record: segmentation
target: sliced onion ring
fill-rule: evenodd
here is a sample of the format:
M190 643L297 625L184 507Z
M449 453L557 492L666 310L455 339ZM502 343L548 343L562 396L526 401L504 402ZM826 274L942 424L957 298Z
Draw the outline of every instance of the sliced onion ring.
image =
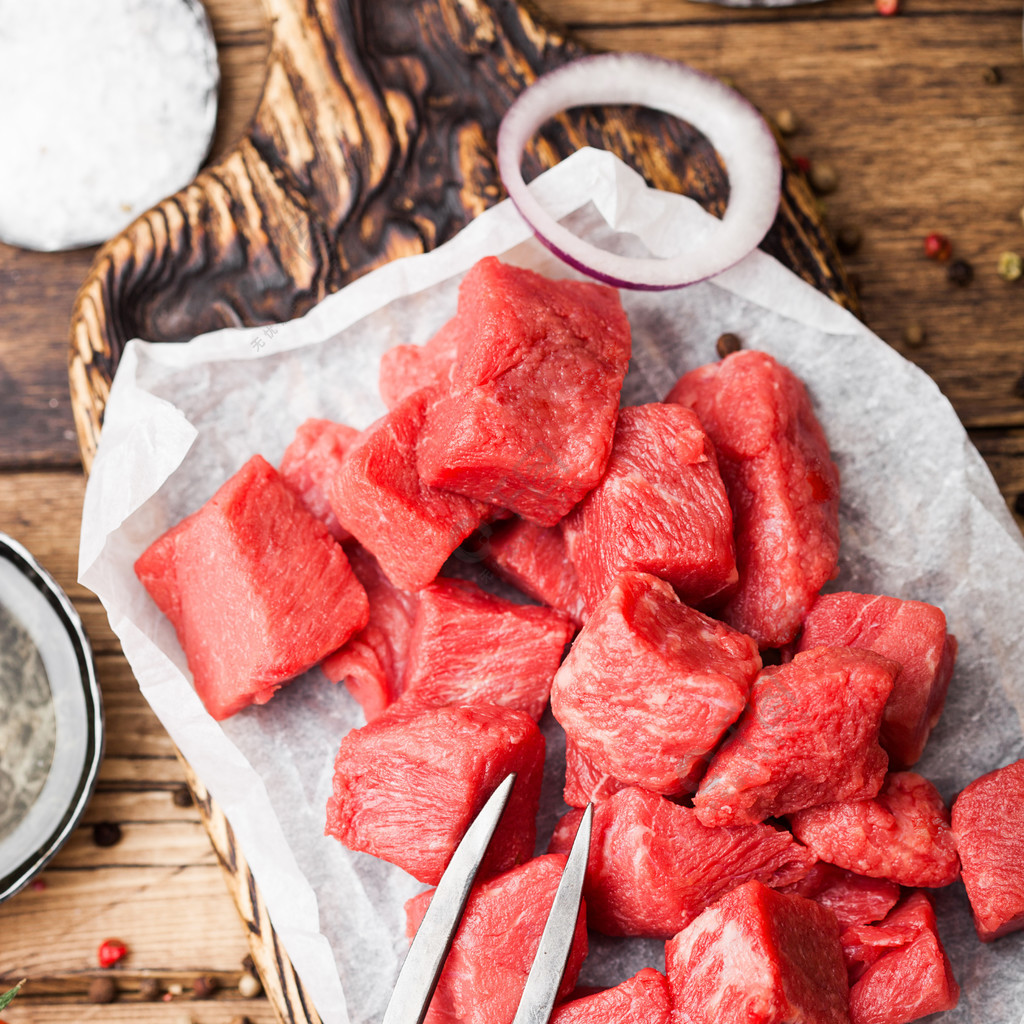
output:
M773 223L779 202L781 171L778 149L768 125L749 102L714 78L679 63L643 54L615 53L582 58L541 76L514 101L501 122L497 142L498 172L514 204L542 242L561 259L582 272L614 286L642 290L674 289L713 276L740 261L758 245ZM547 119L574 106L637 104L680 117L705 135L721 157L729 177L730 196L725 215L717 224L708 242L668 258L628 258L600 249L572 234L543 209L524 183L520 165L524 148Z

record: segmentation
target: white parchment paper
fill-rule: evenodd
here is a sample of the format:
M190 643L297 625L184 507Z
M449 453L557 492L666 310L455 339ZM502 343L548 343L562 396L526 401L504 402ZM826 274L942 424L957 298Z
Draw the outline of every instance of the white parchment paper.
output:
M557 277L573 275L537 242L508 202L480 216L455 239L432 253L387 265L329 298L301 319L275 327L219 331L178 346L132 341L122 357L107 407L102 440L86 493L80 560L80 580L100 597L148 701L229 818L268 905L273 923L326 1024L369 1024L380 1019L405 949L403 900L423 888L399 869L346 849L322 834L334 756L342 734L364 721L353 700L314 669L269 702L218 725L196 698L175 633L133 576L132 563L154 538L200 505L256 451L276 464L301 421L310 416L330 417L362 429L384 411L376 388L379 356L395 343L423 343L454 312L460 276L480 257L489 253ZM1023 756L1024 560L1021 537L983 461L935 384L846 313L764 254L758 252L710 282L667 293L622 293L633 328L634 352L622 399L625 405L661 399L682 372L715 358L714 341L725 330L776 356L806 381L841 471L842 572L833 587L929 601L943 607L961 648L946 711L918 768L950 799L974 777ZM645 248L666 256L681 239L707 232L710 219L688 200L651 191L615 157L591 150L578 153L532 184L542 202L577 231L618 249ZM937 894L940 927L964 995L947 1022L1017 1024L1024 1012L1024 933L984 946L975 937L960 883ZM663 967L661 943L595 938L581 981L615 984L646 963ZM540 843L545 843L560 811L560 730L548 720L549 771L543 794Z

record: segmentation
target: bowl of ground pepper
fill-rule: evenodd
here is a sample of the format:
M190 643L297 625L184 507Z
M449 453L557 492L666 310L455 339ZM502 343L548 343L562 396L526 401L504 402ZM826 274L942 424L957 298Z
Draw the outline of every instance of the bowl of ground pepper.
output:
M79 616L64 591L20 543L0 533L0 902L15 893L45 866L78 823L94 787L103 748L102 704L91 649Z

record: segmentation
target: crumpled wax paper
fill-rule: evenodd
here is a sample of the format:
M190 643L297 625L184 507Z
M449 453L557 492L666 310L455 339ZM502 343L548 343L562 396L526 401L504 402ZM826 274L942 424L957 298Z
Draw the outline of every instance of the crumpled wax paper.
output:
M222 330L181 345L130 343L117 372L85 501L80 559L80 580L100 597L145 695L173 739L228 817L266 901L273 924L326 1024L378 1022L406 950L403 902L423 887L402 871L322 836L334 758L341 735L364 720L343 686L331 686L317 668L281 691L271 702L217 724L196 698L176 635L133 575L132 563L151 541L200 505L256 451L276 465L299 423L312 415L364 427L385 411L376 389L379 356L395 343L423 343L454 313L459 279L477 259L489 253L559 278L574 274L541 245L508 202L481 215L455 239L429 254L394 262L355 282L298 320L272 327ZM924 600L942 606L961 646L946 710L918 767L949 800L973 778L1022 756L1024 634L1022 539L983 461L935 384L848 314L759 250L711 281L668 293L622 292L633 330L634 353L622 398L626 405L661 399L682 372L715 358L715 339L726 330L771 353L805 380L842 475L842 568L832 587ZM650 191L636 175L611 155L585 149L532 184L544 206L578 232L614 249L669 255L680 240L709 237L717 223L686 198ZM974 935L965 893L959 883L935 894L941 931L964 994L947 1022L1017 1022L1024 1010L1024 932L985 946ZM613 985L647 963L663 968L662 943L594 937L581 982ZM539 843L544 845L560 812L560 729L548 718L549 770L543 795Z

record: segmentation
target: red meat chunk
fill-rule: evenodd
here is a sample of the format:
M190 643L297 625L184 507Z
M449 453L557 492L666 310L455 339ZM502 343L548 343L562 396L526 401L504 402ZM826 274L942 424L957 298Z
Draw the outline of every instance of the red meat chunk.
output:
M565 756L566 768L563 798L565 803L572 807L583 808L590 802L597 803L626 788L627 784L603 771L567 737Z
M756 639L761 647L778 647L792 641L822 585L835 574L838 555L838 474L803 382L765 352L742 351L682 376L666 399L694 409L713 443L733 511L739 586L721 610L726 621Z
M489 507L460 495L437 490L421 480L415 465L415 449L429 404L439 396L438 390L425 389L418 391L359 435L347 452L330 493L331 504L340 522L375 556L394 586L411 591L418 591L434 580L449 554L480 525Z
M470 822L499 783L512 771L519 773L505 811L482 865L483 878L529 859L533 852L545 745L536 723L525 713L495 706L447 707L402 714L396 706L376 721L349 733L342 741L336 760L332 796L328 799L326 831L352 850L367 852L397 865L425 883L436 884Z
M307 509L317 518L323 521L334 538L341 543L352 538L341 525L331 508L328 494L331 482L338 471L344 454L358 434L354 428L327 420L313 418L301 424L283 456L279 471L286 484L293 489Z
M565 856L545 855L520 865L491 880L474 885L423 1024L512 1024L566 860ZM587 951L586 906L582 902L575 933L557 999L566 999L574 986ZM430 890L406 902L407 932L412 938L434 893Z
M901 888L897 883L880 878L869 878L819 860L804 878L791 885L780 887L780 891L813 899L835 912L841 929L879 921L895 906L900 896Z
M790 819L794 834L821 859L866 876L886 878L901 885L939 887L951 884L959 875L959 861L954 837L950 829L950 814L937 790L929 781L911 771L888 774L877 798L824 804L794 813Z
M379 374L379 391L386 406L391 410L421 388L437 385L447 386L458 343L461 321L456 317L449 321L424 345L399 345L385 352L381 359Z
M484 562L498 575L537 601L565 612L578 627L585 619L582 597L575 569L569 559L561 526L544 527L516 518L495 528L493 534L484 542Z
M552 1013L550 1024L672 1024L671 1003L667 978L654 968L644 968L631 978L612 988L564 1004Z
M343 682L362 707L368 723L376 718L400 696L411 632L419 597L394 586L386 576L373 556L359 545L352 545L348 552L353 571L364 587L369 600L369 619L366 626L337 651L324 660L321 668L332 682Z
M552 680L574 629L565 614L548 608L516 604L487 593L473 583L442 578L422 591L409 644L409 654L403 689L406 697L428 706L455 703L490 703L521 709L538 722L547 706Z
M753 686L750 702L734 733L714 756L693 802L701 821L709 825L751 823L823 803L874 797L884 782L887 759L878 742L880 720L899 666L871 652L847 648L820 648L800 653L788 664L765 668Z
M850 1009L852 1024L906 1024L927 1015L951 1009L958 1004L959 989L938 935L935 915L928 897L923 892L910 893L880 924L862 926L846 930L842 936L843 949L850 975Z
M609 456L621 388L631 350L630 328L616 291L603 285L569 280L553 281L489 257L480 261L465 277L459 292L457 356L451 375L450 393L431 408L418 450L418 467L426 483L507 508L543 526L553 526L600 480Z
M919 760L929 734L941 715L956 659L957 645L956 638L947 633L945 616L937 607L917 601L903 601L896 598L843 592L818 597L806 619L797 650L805 650L818 646L847 646L871 650L901 665L884 712L880 740L894 767L908 767Z
M595 805L590 855L584 889L588 907L588 925L606 934L668 938L684 927L723 894L752 878L777 887L795 882L811 868L815 858L786 832L764 825L707 828L698 821L693 810L632 786ZM575 809L562 818L550 843L552 852L567 852L583 812Z
M981 940L990 941L1024 927L1024 759L982 776L968 785L955 800L952 809L952 827L956 837L962 865L962 876L972 908L976 930Z
M698 605L737 582L733 539L732 515L713 449L695 414L679 405L652 404L620 410L611 454L603 479L565 519L563 526L568 554L575 567L587 611L592 611L622 571L635 570L649 573L670 582L688 604Z
M552 710L569 738L599 768L618 779L662 794L677 795L693 788L710 752L742 710L761 663L755 643L749 638L681 603L669 583L642 573L624 573L592 613L556 676L551 691Z
M752 880L726 894L666 944L666 966L676 1021L692 1024L774 1024L848 1024L847 980L835 917L830 910L802 897L780 893Z
M368 607L365 591L353 574L343 549L332 539L325 525L308 512L272 466L259 455L253 457L198 510L156 540L135 563L136 575L174 627L187 658L197 693L212 716L221 721L253 703L264 704L282 685L311 668L367 623Z

